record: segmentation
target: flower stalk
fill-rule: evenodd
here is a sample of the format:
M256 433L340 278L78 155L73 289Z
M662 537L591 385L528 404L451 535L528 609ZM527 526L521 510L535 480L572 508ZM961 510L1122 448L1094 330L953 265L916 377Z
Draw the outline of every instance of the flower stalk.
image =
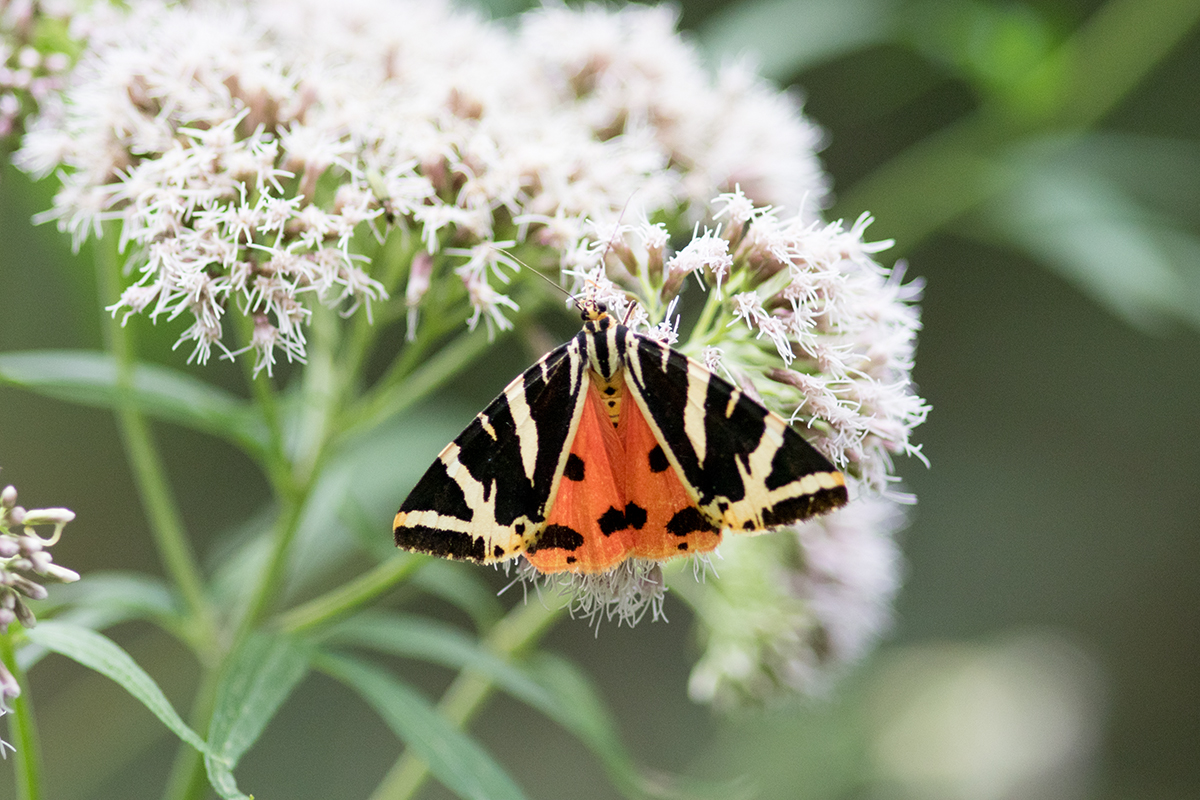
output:
M15 780L18 800L39 800L43 797L44 771L40 742L38 735L33 705L28 693L5 696L4 701L11 702L12 706L5 714L9 721L9 734L13 740L12 744L0 741L0 749L11 748L15 763ZM26 677L17 664L12 640L15 632L0 633L0 663L13 681L19 684L26 684Z
M563 604L552 607L538 602L517 605L491 629L484 642L485 648L494 655L506 660L517 658L523 652L534 646L553 624L563 616L568 606ZM456 727L464 728L480 710L495 690L495 683L487 676L468 668L461 671L446 690L437 706L441 714ZM388 772L372 794L369 800L412 800L429 777L429 767L418 757L406 750Z
M132 398L133 377L135 362L132 332L117 320L107 317L104 326L106 342L116 364L118 396L117 416L124 446L160 558L188 608L191 625L191 646L202 660L212 657L213 649L218 640L215 619L204 589L203 577L160 455L145 417L136 407ZM108 301L119 295L123 272L123 260L118 252L115 231L95 245L97 275L102 297Z

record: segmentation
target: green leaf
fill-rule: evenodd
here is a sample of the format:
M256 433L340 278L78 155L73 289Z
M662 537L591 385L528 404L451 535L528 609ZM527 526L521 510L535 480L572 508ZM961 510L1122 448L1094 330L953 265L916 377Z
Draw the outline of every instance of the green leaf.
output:
M524 800L525 795L496 761L472 739L454 727L420 694L397 680L385 670L352 657L327 654L320 657L317 666L359 693L409 748L425 762L434 776L458 796L472 800Z
M51 602L40 603L36 608L37 616L42 617L48 612L55 613L55 622L67 622L93 630L100 630L131 619L154 619L172 632L178 634L182 623L180 607L176 597L167 585L159 579L139 574L113 572L109 573L89 573L86 581L56 587ZM40 645L29 644L18 652L18 664L27 671L49 651Z
M777 80L789 80L806 68L890 38L895 30L895 17L899 4L894 0L811 0L801 3L790 0L751 0L726 6L711 16L698 32L701 44L714 58L736 57L750 51L764 76Z
M575 665L560 657L544 652L532 656L526 665L529 674L548 699L547 708L549 715L577 736L613 770L625 780L636 777L630 758L621 741L616 723L591 681Z
M529 662L509 663L486 649L479 641L450 625L420 617L376 612L364 612L337 625L329 632L328 643L364 646L394 655L421 659L456 669L472 669L486 676L505 692L541 712L577 737L602 760L615 784L627 794L649 793L648 785L621 741L616 724L594 688L583 674L567 661L542 653Z
M327 644L361 646L390 654L427 661L455 669L472 668L487 676L512 694L540 708L550 698L525 673L486 649L478 640L452 625L423 617L396 613L365 611L334 626L325 639Z
M231 657L221 678L208 733L211 754L204 759L210 782L225 797L240 797L232 772L239 760L261 735L267 724L306 674L309 666L310 650L292 638L277 635L253 634Z
M138 364L134 371L130 399L135 407L153 417L222 437L251 452L262 452L268 437L265 426L250 403L182 372L156 365ZM116 363L110 354L90 351L40 350L0 354L0 382L24 388L43 395L82 404L115 409L121 400Z
M358 516L374 521L375 534L389 552L394 546L390 524L405 495L440 451L461 429L471 413L448 415L444 409L426 408L392 420L360 437L343 441L335 456L325 463L318 481L305 505L304 515L294 542L288 576L287 597L296 597L327 589L330 574L352 560L361 558L355 545L358 537L351 531ZM343 519L348 509L352 509L355 518Z
M1179 258L1177 253L1200 250L1200 241L1145 208L1100 173L1059 160L1060 147L1036 147L1019 153L1008 164L1017 174L1012 188L983 210L984 219L992 235L1023 250L1058 272L1129 323L1144 329L1154 329L1171 316L1200 325L1200 272L1185 258Z
M29 639L44 647L67 657L112 679L143 704L181 739L207 755L211 752L204 740L184 722L171 705L154 680L118 645L103 635L87 628L60 621L45 621L27 632Z

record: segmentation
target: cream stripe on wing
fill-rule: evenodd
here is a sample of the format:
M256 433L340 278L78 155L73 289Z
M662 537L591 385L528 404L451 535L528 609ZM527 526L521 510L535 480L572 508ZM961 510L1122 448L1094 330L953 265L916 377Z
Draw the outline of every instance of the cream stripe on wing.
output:
M705 427L706 409L705 405L711 373L696 363L688 361L687 401L684 411L684 430L694 450L699 464L704 465L707 447Z
M525 384L521 381L519 385L511 385L505 393L518 438L523 469L527 478L532 482L535 473L539 441L537 427L532 421L529 407L525 393Z

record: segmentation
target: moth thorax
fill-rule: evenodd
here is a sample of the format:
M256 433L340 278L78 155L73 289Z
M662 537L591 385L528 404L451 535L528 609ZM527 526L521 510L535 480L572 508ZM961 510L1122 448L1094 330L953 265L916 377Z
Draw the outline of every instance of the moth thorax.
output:
M623 373L619 370L607 379L592 370L588 370L590 377L599 394L605 411L613 426L616 427L619 423L621 410L624 399L627 395Z
M588 364L592 371L606 381L624 368L624 352L627 330L613 321L611 317L604 316L598 319L585 321L582 336Z

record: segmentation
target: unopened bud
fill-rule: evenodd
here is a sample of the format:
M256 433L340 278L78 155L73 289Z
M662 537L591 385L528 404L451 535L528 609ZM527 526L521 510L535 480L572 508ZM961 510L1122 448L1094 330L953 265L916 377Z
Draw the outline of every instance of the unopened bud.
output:
M48 563L44 570L39 570L47 579L51 579L63 583L70 583L80 580L81 575L73 570L53 563Z
M69 523L75 519L75 513L69 509L63 508L32 509L25 512L24 519L21 524L28 526L51 524L59 525Z
M45 600L48 596L48 592L43 586L21 575L14 575L12 581L12 587L29 598L35 600ZM15 605L19 618L21 614L20 608L22 604L19 597Z
M24 628L32 628L36 626L36 617L26 604L18 598L14 610L17 618Z

